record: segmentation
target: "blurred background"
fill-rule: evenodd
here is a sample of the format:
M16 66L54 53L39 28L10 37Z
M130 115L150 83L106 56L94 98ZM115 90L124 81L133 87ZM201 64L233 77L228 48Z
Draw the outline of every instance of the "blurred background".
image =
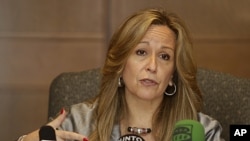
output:
M193 36L195 49L195 57L199 67L227 73L239 77L250 79L250 0L244 0L239 1L231 0L209 0L205 1L195 0L91 0L0 0L0 109L0 132L1 140L5 141L14 139L21 135L34 130L46 123L47 119L49 86L52 80L58 75L63 72L76 71L81 71L94 68L101 67L104 61L108 42L112 34L119 24L128 16L135 11L149 7L162 7L176 13L185 21Z

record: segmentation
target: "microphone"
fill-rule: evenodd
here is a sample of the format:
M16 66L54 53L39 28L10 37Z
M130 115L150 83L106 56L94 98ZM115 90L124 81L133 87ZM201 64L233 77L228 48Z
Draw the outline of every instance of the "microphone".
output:
M205 133L204 128L198 121L192 120L180 120L182 121L178 121L175 125L174 131L173 132L172 141L205 141Z
M120 141L145 141L143 138L138 135L134 134L127 134L122 136L117 140Z
M56 141L56 137L54 128L50 126L42 126L39 131L39 140L42 141Z

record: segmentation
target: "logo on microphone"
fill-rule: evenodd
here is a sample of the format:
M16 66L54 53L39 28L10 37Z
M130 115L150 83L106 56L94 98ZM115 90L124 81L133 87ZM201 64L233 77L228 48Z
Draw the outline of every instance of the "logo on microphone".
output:
M174 130L172 141L192 141L192 131L193 125L191 124L187 124L183 125L183 124L181 125L176 127Z
M143 138L137 135L133 134L127 134L123 136L122 136L117 140L119 141L145 141Z

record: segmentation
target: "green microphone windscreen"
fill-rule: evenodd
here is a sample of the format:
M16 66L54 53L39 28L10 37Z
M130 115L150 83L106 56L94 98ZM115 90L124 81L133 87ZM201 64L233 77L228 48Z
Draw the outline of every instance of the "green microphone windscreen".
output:
M205 133L204 128L198 121L192 120L180 120L182 121L178 121L175 125L174 131L173 132L172 141L205 141Z

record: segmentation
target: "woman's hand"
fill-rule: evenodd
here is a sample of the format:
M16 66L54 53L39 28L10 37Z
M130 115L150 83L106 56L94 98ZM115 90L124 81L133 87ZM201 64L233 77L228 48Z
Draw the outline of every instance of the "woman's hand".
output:
M67 114L65 110L63 109L62 108L60 115L55 119L49 123L46 125L48 125L54 128L55 129L56 137L57 141L73 140L82 141L88 141L87 137L77 133L67 131L57 130L56 130L61 124L64 120ZM25 137L23 141L39 141L39 129L35 131L30 133Z

